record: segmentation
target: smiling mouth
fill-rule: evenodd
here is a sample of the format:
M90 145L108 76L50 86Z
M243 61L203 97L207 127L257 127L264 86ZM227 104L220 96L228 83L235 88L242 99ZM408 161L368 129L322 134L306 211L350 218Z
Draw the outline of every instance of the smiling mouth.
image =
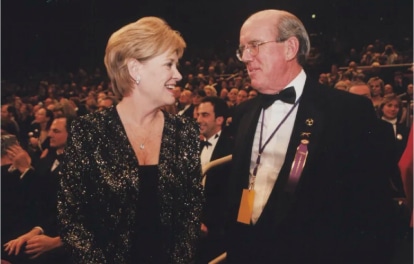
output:
M171 90L176 86L173 84L169 84L165 85L166 88Z

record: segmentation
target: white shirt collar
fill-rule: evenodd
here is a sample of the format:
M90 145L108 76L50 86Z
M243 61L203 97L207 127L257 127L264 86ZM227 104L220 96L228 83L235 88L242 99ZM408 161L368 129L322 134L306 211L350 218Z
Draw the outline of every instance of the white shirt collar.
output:
M298 75L285 87L288 87L293 86L295 90L296 94L296 100L302 95L303 91L307 76L304 70L302 69Z

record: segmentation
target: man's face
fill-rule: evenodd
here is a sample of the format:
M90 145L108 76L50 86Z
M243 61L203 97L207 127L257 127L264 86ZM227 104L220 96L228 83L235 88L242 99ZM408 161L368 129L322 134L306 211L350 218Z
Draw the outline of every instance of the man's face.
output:
M8 111L7 112L8 105L2 105L1 110L1 120L4 121L8 121L10 118Z
M251 80L251 84L259 93L274 93L275 84L280 83L284 83L287 76L286 42L269 42L258 47L258 52L254 57L245 49L242 55L243 61L246 65L247 70ZM248 19L242 27L240 33L240 47L248 47L249 44L271 41L275 41L278 36L274 34L275 29L273 29L268 19L257 17Z
M197 121L200 127L200 133L207 139L211 137L219 131L221 130L221 127L225 118L221 117L216 118L215 115L214 110L214 106L209 102L205 102L199 104L197 116Z
M68 133L66 129L66 118L56 118L52 123L49 132L50 142L50 146L58 149L62 149L65 147L68 135Z
M100 101L99 99L98 106L98 110L101 111L112 106L113 105L113 101L110 99L101 99Z
M192 100L192 95L191 91L186 90L182 92L181 92L180 96L179 101L181 104L186 105L191 104Z

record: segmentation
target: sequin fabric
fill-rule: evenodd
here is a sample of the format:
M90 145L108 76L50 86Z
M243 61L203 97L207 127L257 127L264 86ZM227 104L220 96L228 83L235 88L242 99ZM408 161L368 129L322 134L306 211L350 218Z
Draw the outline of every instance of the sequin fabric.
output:
M137 199L140 187L138 162L115 107L79 118L72 124L61 172L61 184L58 196L58 216L61 236L64 244L73 255L74 263L132 263L130 257L131 242L134 235L134 227L137 221L144 216L137 215L136 211ZM165 248L161 249L169 256L169 263L193 263L200 227L199 217L203 201L201 182L201 171L198 134L199 128L195 121L163 112L165 119L158 168L160 175L158 190L161 212L160 218L162 224L169 233Z

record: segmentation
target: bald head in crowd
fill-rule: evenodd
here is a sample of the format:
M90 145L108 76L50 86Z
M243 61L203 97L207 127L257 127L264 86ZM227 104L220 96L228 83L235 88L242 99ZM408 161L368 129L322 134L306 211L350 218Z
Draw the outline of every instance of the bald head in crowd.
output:
M348 91L350 93L351 93L367 97L369 99L371 99L371 92L370 88L366 83L362 82L356 82L351 84Z

